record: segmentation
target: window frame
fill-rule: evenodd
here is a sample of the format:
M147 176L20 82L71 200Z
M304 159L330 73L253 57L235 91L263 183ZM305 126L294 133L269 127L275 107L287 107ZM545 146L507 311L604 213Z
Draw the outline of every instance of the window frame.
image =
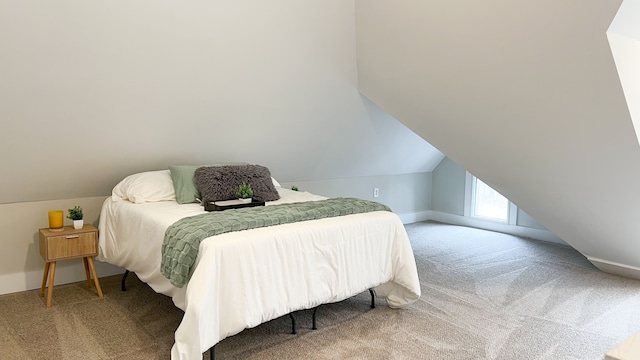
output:
M508 225L517 225L517 217L518 209L516 205L507 198L508 204L508 211L506 220L475 215L474 211L476 200L476 183L477 177L467 171L465 181L465 193L464 216L467 217L484 221Z

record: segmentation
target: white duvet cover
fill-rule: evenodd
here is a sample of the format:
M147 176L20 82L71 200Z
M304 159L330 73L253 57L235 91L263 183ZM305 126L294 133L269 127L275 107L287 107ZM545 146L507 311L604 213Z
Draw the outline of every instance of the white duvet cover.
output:
M133 272L157 292L170 296L177 307L186 312L175 334L175 343L172 349L172 359L202 359L202 353L221 340L243 330L297 310L312 308L320 304L340 301L374 287L376 296L386 298L390 307L400 307L416 301L421 295L414 256L404 227L397 215L384 211L373 212L276 226L229 233L207 238L201 242L198 256L189 281L183 288L174 287L160 272L161 248L166 228L181 218L204 213L203 207L198 204L180 204L171 201L137 204L108 197L104 202L100 217L99 234L100 255L96 259L123 267ZM320 200L325 198L313 194L278 188L281 199L267 204Z

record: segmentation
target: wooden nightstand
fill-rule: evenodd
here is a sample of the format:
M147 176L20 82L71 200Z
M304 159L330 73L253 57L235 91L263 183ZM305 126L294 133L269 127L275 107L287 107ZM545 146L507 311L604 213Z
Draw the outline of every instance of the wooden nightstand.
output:
M83 258L88 287L91 288L91 274L99 297L103 296L93 260L93 256L98 255L98 231L94 226L85 224L82 229L75 230L72 226L65 226L62 231L51 231L47 228L39 229L39 243L40 253L45 261L45 265L40 297L43 297L48 278L47 308L51 307L53 289L56 265L56 261L77 258Z

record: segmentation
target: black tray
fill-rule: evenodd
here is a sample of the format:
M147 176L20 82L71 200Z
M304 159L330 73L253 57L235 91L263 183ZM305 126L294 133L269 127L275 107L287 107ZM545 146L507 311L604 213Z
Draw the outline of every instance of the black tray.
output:
M226 205L218 205L213 202L209 202L205 204L205 211L221 211L231 209L243 208L248 207L262 206L266 205L264 201L258 201L254 200L249 203L241 203Z

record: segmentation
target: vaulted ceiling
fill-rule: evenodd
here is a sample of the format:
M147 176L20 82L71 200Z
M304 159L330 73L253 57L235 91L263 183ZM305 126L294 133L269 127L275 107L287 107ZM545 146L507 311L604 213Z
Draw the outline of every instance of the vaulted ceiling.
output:
M116 183L131 173L167 168L170 164L205 164L221 161L244 161L268 166L276 178L282 181L320 180L431 172L443 154L360 94L357 88L356 29L353 1L335 0L257 0L222 2L197 0L159 2L146 0L118 1L36 0L32 1L0 1L0 119L3 125L0 135L0 203L76 198L109 194Z
M594 0L537 0L513 1L501 0L452 2L443 0L412 1L356 0L356 10L359 88L362 93L458 163L506 196L602 269L636 277L640 268L640 185L640 149L606 33L622 1Z

